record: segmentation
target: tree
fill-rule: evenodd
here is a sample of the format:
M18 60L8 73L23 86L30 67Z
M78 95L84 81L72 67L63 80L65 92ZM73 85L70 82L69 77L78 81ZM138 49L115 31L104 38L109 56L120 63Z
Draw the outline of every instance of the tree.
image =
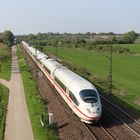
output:
M134 43L135 39L138 37L138 34L133 31L132 31L125 33L123 36L123 41L126 43Z
M14 36L12 32L10 31L6 31L2 33L1 32L1 36L3 43L9 46L11 46L14 42Z

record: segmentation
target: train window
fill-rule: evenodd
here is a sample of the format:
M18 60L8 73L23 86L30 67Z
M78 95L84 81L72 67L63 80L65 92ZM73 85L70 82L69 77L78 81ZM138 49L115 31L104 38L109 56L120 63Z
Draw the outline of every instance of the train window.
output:
M89 89L84 90L80 91L80 96L83 101L87 103L96 103L98 100L97 92L95 90Z
M55 80L60 87L65 91L66 91L66 86L56 77L55 76Z
M45 69L50 75L51 71L45 66L44 67Z
M69 92L69 96L74 103L78 106L79 104L78 100L76 98L72 92L70 90Z

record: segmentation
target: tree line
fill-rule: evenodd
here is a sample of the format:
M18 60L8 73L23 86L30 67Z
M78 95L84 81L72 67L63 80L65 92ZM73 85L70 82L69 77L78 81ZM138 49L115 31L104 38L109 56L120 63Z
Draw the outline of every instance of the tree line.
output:
M108 45L113 44L133 44L138 36L138 34L133 31L128 32L123 34L116 34L112 32L106 33L98 33L100 34L92 33L88 32L84 34L80 33L75 34L65 33L61 34L57 33L39 33L35 35L33 34L26 35L16 37L20 40L24 40L30 43L30 45L32 45L39 48L40 50L44 48L40 46L49 46L58 47L77 48L82 48L90 50L93 49L99 51L109 51L109 49ZM129 51L129 49L127 48L123 48L115 46L113 49L114 52L121 53L128 53Z

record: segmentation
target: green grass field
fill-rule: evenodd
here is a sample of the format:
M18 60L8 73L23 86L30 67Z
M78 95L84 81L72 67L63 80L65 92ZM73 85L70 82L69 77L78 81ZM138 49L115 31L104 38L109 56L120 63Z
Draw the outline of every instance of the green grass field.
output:
M135 44L140 44L140 38L139 38L135 40Z
M8 80L10 79L11 73L11 48L5 46L1 44L0 45L0 77L5 79Z
M24 85L25 94L29 112L32 126L35 140L56 140L57 138L55 132L46 125L46 126L44 129L41 125L40 120L41 113L46 114L46 121L48 121L48 117L46 113L45 106L42 99L41 98L38 92L35 81L34 80L32 77L31 73L29 71L25 61L22 55L21 50L18 50L18 55L20 68Z
M130 52L131 53L140 54L140 44L114 44L114 46L119 46L117 47L121 46L120 47L128 48Z
M8 91L9 93L8 89L0 84L0 140L3 140L4 134L5 121L6 117L6 113L8 100Z
M117 88L117 90L114 90L113 93L115 96L119 97L119 98L140 111L140 110L139 106L134 103L140 102L140 85L139 87L140 79L140 56L125 55L113 54L113 83ZM109 59L99 53L92 50L88 51L89 50L78 49L62 48L58 48L57 55L60 59L72 64L75 67L86 70L87 71L98 76L102 79L107 79L107 77L109 73ZM136 45L123 45L123 47L127 47L131 48L132 51L137 52L137 49L140 53L140 45L134 44ZM55 47L44 47L45 50L47 54L54 54L55 56L56 49ZM92 81L96 83L96 78L95 81L93 79ZM107 54L108 53L104 54L107 55Z

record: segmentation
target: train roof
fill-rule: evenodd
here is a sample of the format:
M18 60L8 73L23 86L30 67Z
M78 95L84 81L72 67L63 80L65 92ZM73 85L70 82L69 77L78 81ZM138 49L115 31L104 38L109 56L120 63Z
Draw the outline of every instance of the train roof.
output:
M60 67L62 68L58 68L55 73L56 77L60 79L59 80L63 81L63 85L64 83L71 91L73 90L77 90L77 92L80 92L81 90L88 89L92 89L96 90L96 88L88 81L72 71L65 67Z
M22 44L25 46L29 46L29 44L24 41L22 41Z
M42 62L49 70L53 72L58 68L62 67L63 65L59 63L54 59L52 58L48 58L50 59L43 60Z
M48 56L40 51L31 46L29 46L29 44L23 41L22 42L33 55L36 55L36 58L39 60L48 58Z
M37 57L38 60L44 59L48 58L48 56L41 52L39 52L36 57Z
M87 89L92 89L96 90L96 88L88 81L77 74L70 70L66 67L58 62L54 59L52 58L48 58L50 59L43 60L42 64L43 63L51 72L53 72L56 77L72 91L73 89L75 90L76 88L77 92L79 92L82 90Z

